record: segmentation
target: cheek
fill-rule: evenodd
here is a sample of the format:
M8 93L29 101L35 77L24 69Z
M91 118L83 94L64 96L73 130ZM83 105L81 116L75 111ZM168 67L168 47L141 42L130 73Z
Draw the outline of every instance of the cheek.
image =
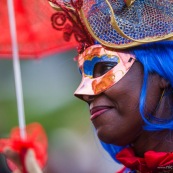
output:
M142 130L142 128L143 122L138 110L134 109L129 109L128 111L124 111L124 113L123 114L119 112L123 112L123 111L119 111L113 108L114 109L112 109L93 121L93 123L96 129L98 137L103 141L107 143L111 143L117 145L124 146L129 144L133 142L138 136Z
M141 89L141 85L140 85L137 87L136 87L126 84L124 88L115 84L116 85L112 87L105 92L105 94L112 102L115 105L118 112L121 116L124 116L133 113L131 112L135 113L139 112L139 104Z
M105 92L105 96L114 104L114 108L110 111L105 113L106 114L95 120L93 123L96 128L98 136L101 140L107 143L112 143L116 145L124 146L129 144L133 142L139 135L143 129L142 130L143 125L143 121L141 116L139 112L139 100L141 89L140 91L140 86L134 90L133 91L132 86L130 86L126 88L120 88L120 90L118 90L118 85L117 87L113 87L108 90Z

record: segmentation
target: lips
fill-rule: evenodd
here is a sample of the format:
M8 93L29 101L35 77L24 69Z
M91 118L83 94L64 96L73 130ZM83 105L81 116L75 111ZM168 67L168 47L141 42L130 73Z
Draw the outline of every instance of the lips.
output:
M99 106L95 107L90 110L90 114L91 114L90 120L92 120L96 118L105 112L113 108L114 107L106 106Z

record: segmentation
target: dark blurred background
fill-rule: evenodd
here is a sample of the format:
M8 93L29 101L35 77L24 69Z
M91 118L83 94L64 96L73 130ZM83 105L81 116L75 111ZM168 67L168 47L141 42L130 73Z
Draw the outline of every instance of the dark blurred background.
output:
M79 84L81 79L76 62L72 59L78 54L73 50L70 51L49 57L46 57L40 60L26 60L21 61L21 68L23 89L26 123L37 122L41 123L46 131L49 142L49 157L47 169L46 173L113 173L120 168L102 149L94 133L94 130L89 119L89 113L87 104L79 100L72 95ZM18 126L17 110L14 80L12 60L0 60L0 137L2 138L8 136L12 127Z

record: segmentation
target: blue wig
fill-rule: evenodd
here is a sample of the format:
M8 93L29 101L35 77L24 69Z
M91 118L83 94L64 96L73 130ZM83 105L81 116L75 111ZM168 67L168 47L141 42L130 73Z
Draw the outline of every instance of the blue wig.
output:
M132 49L130 52L134 54L136 58L143 66L144 75L143 84L141 91L139 107L140 112L143 119L146 125L144 127L145 130L149 130L153 131L154 130L173 129L173 119L168 121L163 119L157 119L158 123L152 123L147 120L144 114L144 110L146 97L147 93L147 87L148 75L151 73L156 73L169 82L172 91L173 85L173 42L171 41L167 41L165 42L151 43L149 44L140 46ZM159 123L161 122L166 122L164 123Z
M146 130L153 131L158 130L169 129L173 130L173 119L169 120L164 123L152 123L147 120L144 114L145 103L146 99L147 91L147 87L148 75L151 73L156 73L162 77L167 81L168 81L171 87L171 91L172 91L173 85L173 41L161 41L163 42L159 42L147 44L136 47L129 50L132 54L134 54L136 58L143 66L144 76L143 81L143 85L141 91L140 97L139 106L140 113L145 123L144 128ZM107 144L101 141L101 143L103 147L112 157L115 161L117 161L115 158L116 154L121 151L123 147L118 146L111 144ZM159 122L159 118L158 121Z

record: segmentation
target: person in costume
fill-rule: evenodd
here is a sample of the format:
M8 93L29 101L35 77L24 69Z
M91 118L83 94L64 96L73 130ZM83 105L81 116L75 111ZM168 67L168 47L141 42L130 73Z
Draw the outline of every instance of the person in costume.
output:
M64 39L68 41L73 34L79 43L78 49L79 55L76 59L83 80L75 92L75 96L86 102L89 106L91 116L90 117L102 146L116 162L121 163L125 166L120 172L124 173L129 172L151 173L164 172L173 172L173 138L172 134L173 126L173 30L173 0L92 0L94 1L84 0L68 1L66 0L49 0L52 7L59 11L52 16L52 23L55 29L64 31Z

